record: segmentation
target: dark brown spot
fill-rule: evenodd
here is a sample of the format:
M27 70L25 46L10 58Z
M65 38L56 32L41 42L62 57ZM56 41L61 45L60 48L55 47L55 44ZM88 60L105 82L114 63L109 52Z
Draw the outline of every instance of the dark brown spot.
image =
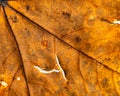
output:
M43 88L42 90L41 88L41 92L44 92Z
M13 23L17 23L18 21L17 16L13 16L15 17L11 17L11 18L13 22Z
M27 28L24 29L27 30Z
M80 37L76 37L75 40L77 43L81 41L81 38Z
M110 61L112 59L108 58L105 58L104 61Z
M27 12L30 8L30 6L28 4L26 7Z
M13 23L17 23L18 21L17 16L12 17L11 15L10 18L11 19Z
M62 15L66 18L70 18L71 16L72 15L68 12L64 12L63 10Z

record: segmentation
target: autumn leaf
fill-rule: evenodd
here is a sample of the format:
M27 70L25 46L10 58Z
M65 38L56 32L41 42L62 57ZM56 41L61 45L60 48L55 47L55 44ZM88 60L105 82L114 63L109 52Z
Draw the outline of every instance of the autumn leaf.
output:
M0 0L0 59L0 96L119 96L120 94L120 27L120 0L56 0Z

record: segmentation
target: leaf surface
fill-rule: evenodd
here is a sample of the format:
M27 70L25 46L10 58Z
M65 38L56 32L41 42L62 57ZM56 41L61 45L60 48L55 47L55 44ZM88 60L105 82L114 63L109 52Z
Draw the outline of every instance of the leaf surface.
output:
M119 81L120 75L120 37L119 39L120 32L120 28L119 22L115 24L120 17L119 9L120 1L118 0L115 1L111 0L106 1L102 0L97 1L93 0L78 0L70 1L66 0L62 1L56 0L57 1L40 0L42 1L34 0L17 0L15 1L8 1L8 3L1 4L0 25L0 44L0 63L1 61L0 70L0 89L1 87L0 95L3 96L119 96L120 94L120 79ZM3 86L3 82L7 82L7 86Z

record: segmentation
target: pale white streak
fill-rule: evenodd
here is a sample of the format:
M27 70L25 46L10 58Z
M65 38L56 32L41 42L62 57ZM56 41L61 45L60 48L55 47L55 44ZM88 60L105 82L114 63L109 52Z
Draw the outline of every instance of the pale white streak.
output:
M1 81L0 83L3 87L7 87L8 85L5 81Z
M61 66L60 67L60 63L56 54L56 59L57 65L62 73L63 77L65 80L66 81L67 81L67 77L66 79L65 74Z
M113 24L120 24L120 20L116 20L116 18L113 22Z
M35 69L39 70L39 72L46 74L52 73L55 72L57 73L61 71L59 70L57 70L55 69L47 71L37 66L34 66Z
M45 74L49 74L54 72L59 73L61 71L64 79L65 79L66 82L67 80L65 76L65 74L61 66L60 65L57 55L56 54L56 59L57 65L59 68L59 70L54 69L52 70L47 71L42 68L38 67L40 66L35 66L34 64L34 68L38 70L40 72Z

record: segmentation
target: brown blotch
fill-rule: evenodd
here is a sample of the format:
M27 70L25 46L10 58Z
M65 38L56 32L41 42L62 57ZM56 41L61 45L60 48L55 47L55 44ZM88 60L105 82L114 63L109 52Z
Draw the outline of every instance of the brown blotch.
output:
M110 61L112 59L110 58L105 58L105 61Z
M11 18L13 22L13 23L17 23L18 21L18 20L17 16L13 16L15 17L11 17Z
M30 8L30 6L28 4L26 7L27 12Z
M90 50L91 46L91 44L90 43L86 43L86 50Z
M81 41L81 38L80 37L76 37L75 40L77 43Z
M108 79L106 78L104 78L101 82L103 88L108 87L109 83L108 85Z
M71 16L72 15L68 12L64 12L63 10L62 15L66 18L70 18Z

